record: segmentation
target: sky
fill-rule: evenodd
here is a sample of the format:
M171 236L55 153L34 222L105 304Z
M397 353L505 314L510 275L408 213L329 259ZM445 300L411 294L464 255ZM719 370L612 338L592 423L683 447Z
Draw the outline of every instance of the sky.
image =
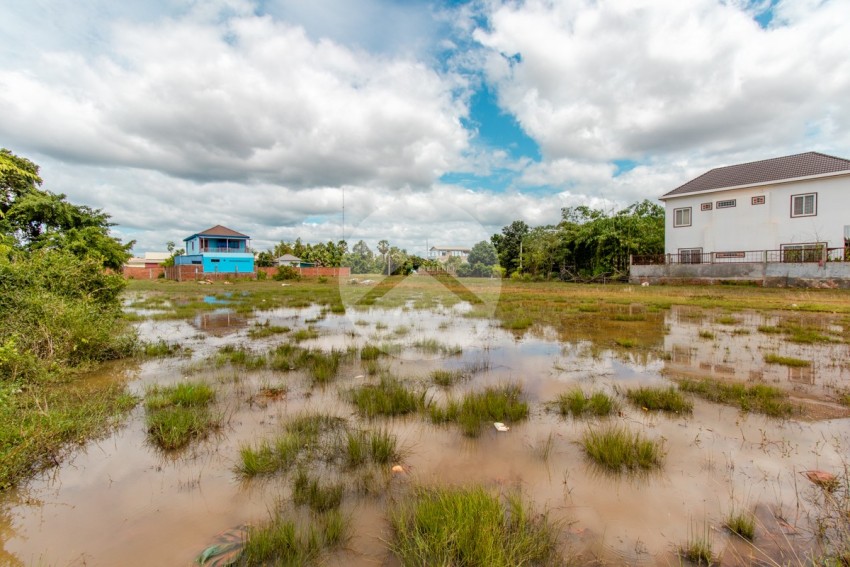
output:
M422 256L430 245L474 245L517 219L533 226L558 223L563 207L586 205L614 212L643 199L653 200L711 168L809 151L850 158L850 3L846 0L310 0L89 0L4 0L0 22L0 145L41 165L44 188L111 214L116 237L134 241L138 256L219 224L249 235L257 251L299 237L308 242L364 239L373 249L379 238Z

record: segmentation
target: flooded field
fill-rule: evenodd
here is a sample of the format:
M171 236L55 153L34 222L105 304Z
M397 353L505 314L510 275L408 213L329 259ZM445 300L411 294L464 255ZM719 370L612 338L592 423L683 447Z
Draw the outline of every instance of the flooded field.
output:
M206 551L211 565L228 544L238 552L250 529L284 517L302 530L315 525L325 530L309 561L326 565L398 565L391 512L423 488L480 486L503 499L517 494L534 509L529 523L548 521L557 531L556 552L569 564L681 565L703 548L722 565L807 565L848 545L847 465L850 454L850 317L839 314L802 312L796 304L780 310L675 305L624 286L599 297L556 291L538 298L486 285L459 291L422 278L413 285L339 284L295 283L237 290L178 287L129 293L126 304L144 341L163 348L138 361L108 366L88 380L126 379L141 403L111 436L91 443L25 487L3 494L0 503L0 565L191 565ZM155 396L183 383L210 387L209 426L175 449L164 450L150 432ZM611 467L591 459L585 443L589 433L613 428L639 435L662 451L658 465ZM338 488L342 537L329 538L331 515L299 500L307 481ZM298 419L320 414L328 425L308 441L290 444L291 460L280 457ZM488 390L510 406L499 420L491 403L473 422L463 418L468 399ZM595 394L612 402L604 416L587 417L565 401L579 389L586 400ZM635 392L673 389L685 405L676 410L654 409ZM752 521L752 542L732 533L726 525L736 516ZM375 396L390 389L409 406L385 405ZM357 439L372 439L363 458L354 458ZM381 435L395 443L380 457L375 439Z

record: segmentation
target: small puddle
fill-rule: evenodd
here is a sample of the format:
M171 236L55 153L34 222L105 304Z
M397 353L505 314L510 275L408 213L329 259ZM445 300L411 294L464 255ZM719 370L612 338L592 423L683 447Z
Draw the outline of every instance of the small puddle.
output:
M337 381L325 388L311 388L305 374L217 367L209 358L225 345L244 346L262 353L287 340L286 335L252 339L247 335L253 323L317 329L318 337L302 341L304 348L345 349L371 344L392 346L395 355L380 359L398 376L428 388L428 397L437 402L488 386L510 382L520 383L531 406L530 418L501 433L490 427L477 440L464 437L456 427L434 426L423 416L377 421L399 437L407 475L392 481L390 494L410 483L482 484L500 490L518 490L564 525L564 541L571 552L609 564L660 565L679 564L674 551L694 533L707 529L724 564L734 565L741 551L721 527L729 510L742 508L756 511L766 554L776 557L789 545L804 550L810 543L806 514L812 487L799 472L810 469L839 470L850 446L850 419L839 417L832 396L850 383L847 342L795 343L773 329L783 325L812 326L817 321L783 320L769 315L737 313L721 324L716 313L679 309L649 315L625 308L619 320L605 312L584 328L533 326L522 333L501 328L496 320L463 317L468 305L417 311L409 305L388 309L370 307L342 316L320 307L268 310L246 317L224 306L183 321L143 321L137 324L143 339L176 342L192 350L191 357L151 360L120 370L131 377L131 390L140 396L150 384L174 384L188 377L205 380L217 389L217 408L226 416L222 431L175 454L159 452L146 440L143 405L138 406L120 429L104 439L89 443L60 466L0 499L0 563L12 565L189 565L219 534L266 519L278 500L289 498L289 477L244 481L234 471L242 446L273 435L287 417L309 408L328 412L358 423L359 417L339 393L371 379L356 359L342 364ZM825 421L778 420L695 398L693 416L666 416L623 404L621 413L609 419L663 442L668 457L661 472L639 477L612 477L589 465L577 440L596 422L562 418L546 409L546 403L575 386L612 393L640 385L665 384L677 376L699 376L777 385L798 398L823 404ZM345 496L343 511L353 519L353 535L345 548L322 558L327 565L397 565L387 551L386 497ZM471 377L450 391L428 384L428 375L435 369L464 369ZM765 353L810 360L807 372L764 362ZM800 533L783 535L784 545L768 544L784 525ZM109 367L91 380L110 379L119 367ZM638 346L617 346L632 332ZM843 328L825 326L824 333L839 333Z

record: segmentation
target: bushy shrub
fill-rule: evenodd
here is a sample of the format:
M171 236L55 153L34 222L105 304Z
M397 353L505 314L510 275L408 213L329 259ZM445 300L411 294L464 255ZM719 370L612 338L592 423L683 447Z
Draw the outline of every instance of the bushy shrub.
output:
M274 275L274 279L278 281L291 280L297 280L301 278L299 271L295 268L291 266L284 266L279 266L276 274Z

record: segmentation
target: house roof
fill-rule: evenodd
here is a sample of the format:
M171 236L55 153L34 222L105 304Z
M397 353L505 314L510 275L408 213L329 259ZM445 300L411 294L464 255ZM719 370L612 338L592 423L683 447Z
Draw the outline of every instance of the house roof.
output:
M220 225L215 226L200 232L196 233L184 239L186 241L198 236L219 236L250 239L249 236Z
M443 250L450 251L463 251L468 252L472 249L458 246L432 246L429 250L439 251Z
M665 194L662 199L679 195L713 191L812 177L823 176L845 172L850 174L850 160L827 155L817 152L808 152L793 155L716 168L711 170Z
M291 254L285 254L275 259L280 262L281 261L289 262L294 261L301 261L301 259Z

